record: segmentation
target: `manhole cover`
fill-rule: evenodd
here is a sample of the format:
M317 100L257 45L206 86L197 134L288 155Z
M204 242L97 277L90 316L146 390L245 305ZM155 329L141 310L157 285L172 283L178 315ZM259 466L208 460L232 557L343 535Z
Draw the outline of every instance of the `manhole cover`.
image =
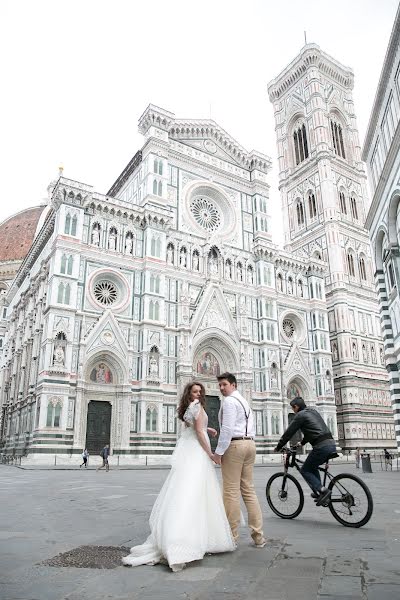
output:
M114 546L81 546L72 550L60 554L39 564L43 565L57 567L91 568L98 569L112 569L122 565L121 558L129 554L130 549L126 547Z

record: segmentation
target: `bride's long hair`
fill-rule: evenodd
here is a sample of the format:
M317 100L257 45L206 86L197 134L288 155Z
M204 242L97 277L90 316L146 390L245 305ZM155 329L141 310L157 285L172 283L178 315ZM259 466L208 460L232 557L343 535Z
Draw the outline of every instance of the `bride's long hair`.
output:
M205 389L202 383L196 381L192 381L186 385L183 391L179 404L177 413L180 420L184 421L184 415L188 407L192 400L191 397L191 393L192 387L196 385L200 387L201 391L201 395L200 396L199 401L203 408L205 408Z

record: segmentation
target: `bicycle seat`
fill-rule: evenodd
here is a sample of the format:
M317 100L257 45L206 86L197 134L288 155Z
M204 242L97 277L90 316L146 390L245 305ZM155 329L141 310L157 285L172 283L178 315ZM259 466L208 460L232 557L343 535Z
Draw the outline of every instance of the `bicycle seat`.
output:
M326 461L328 461L334 458L339 457L339 454L336 452L332 453L326 458Z

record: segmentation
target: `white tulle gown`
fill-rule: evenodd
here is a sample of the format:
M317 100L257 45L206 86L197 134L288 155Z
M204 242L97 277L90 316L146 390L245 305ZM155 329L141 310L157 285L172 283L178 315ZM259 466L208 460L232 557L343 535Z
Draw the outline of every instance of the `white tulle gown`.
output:
M130 566L167 562L174 572L180 570L186 563L202 559L206 553L217 553L233 551L235 546L224 509L220 487L213 464L199 442L193 426L195 419L202 419L202 430L208 445L210 444L207 432L208 417L197 399L188 406L183 419L189 426L184 428L171 458L172 468L154 504L149 521L151 533L144 544L131 548L130 554L122 559L123 564Z

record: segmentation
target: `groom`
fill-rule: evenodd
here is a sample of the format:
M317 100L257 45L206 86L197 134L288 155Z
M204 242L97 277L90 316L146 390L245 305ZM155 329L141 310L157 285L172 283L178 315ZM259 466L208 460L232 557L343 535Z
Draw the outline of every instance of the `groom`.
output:
M251 535L257 548L263 548L266 543L263 533L263 522L261 510L258 499L255 492L253 480L253 470L256 452L254 437L255 436L253 414L246 400L237 390L237 379L232 373L224 373L217 377L220 391L224 398L219 414L220 428L220 435L213 459L215 463L221 465L223 482L223 497L225 509L235 542L237 543L239 538L238 529L240 518L240 492L248 513L248 523L251 530Z

